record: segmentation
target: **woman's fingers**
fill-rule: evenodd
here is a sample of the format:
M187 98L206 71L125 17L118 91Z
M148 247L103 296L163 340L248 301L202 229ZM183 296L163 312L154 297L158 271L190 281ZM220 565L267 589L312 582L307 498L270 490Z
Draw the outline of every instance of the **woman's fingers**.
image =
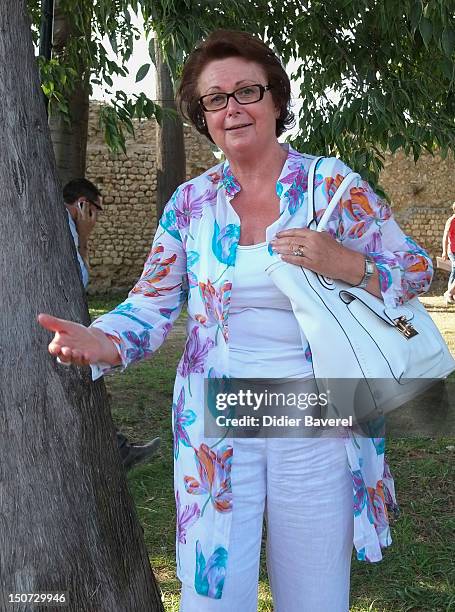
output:
M39 324L50 331L58 332L62 332L69 331L71 327L75 325L73 322L58 318L41 312L38 316L38 320Z
M272 240L272 247L275 252L281 255L290 256L301 256L305 255L307 258L314 255L314 247L309 240L307 236L297 235L299 234L292 234Z
M310 231L305 228L294 228L292 229L284 230L277 233L276 238L271 243L273 250L281 254L291 254L307 242L309 237L311 236Z
M72 354L72 358L73 362L74 363L80 366L84 366L89 365L90 361L89 360L84 352L79 350L73 350Z
M66 360L71 361L73 356L73 351L70 347L66 346L62 346L61 349L60 354L60 358L62 358Z
M62 363L66 365L71 365L71 364L79 366L86 366L90 364L90 361L86 357L82 351L78 350L73 350L68 347L61 347L61 350L57 353L53 353L58 359Z
M328 232L318 232L304 228L293 228L278 232L275 239L271 243L274 252L280 255L285 262L305 267L319 274L333 278L342 278L343 265L346 263L345 250Z
M310 235L309 233L313 231L306 228L289 228L291 229L282 230L276 234L276 237L280 239L282 238L297 237L304 237Z
M89 363L88 357L87 344L91 338L86 327L77 323L58 318L47 314L41 313L38 317L39 324L50 331L55 332L54 337L48 346L48 350L51 355L59 358L60 362L65 364L86 365Z
M62 348L61 344L55 341L55 338L48 346L48 352L54 356L59 356L61 352L61 348Z
M110 338L100 330L89 328L81 324L61 319L43 313L38 316L38 322L45 328L56 333L48 346L48 350L51 355L59 358L62 363L73 363L77 365L87 365L94 363L106 361L113 365L118 365L121 361L113 339Z

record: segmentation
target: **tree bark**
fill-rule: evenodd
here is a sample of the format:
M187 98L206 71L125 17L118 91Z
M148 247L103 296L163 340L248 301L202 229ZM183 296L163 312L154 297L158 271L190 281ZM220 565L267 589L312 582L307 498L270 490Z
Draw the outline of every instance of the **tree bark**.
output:
M157 168L157 195L156 204L157 222L160 218L165 205L175 190L186 178L186 168L183 125L182 119L163 118L161 127L158 123L156 132L157 152L156 164ZM156 84L157 101L164 108L170 108L176 110L175 97L170 71L164 60L157 39L155 39L155 64L157 73Z
M69 612L138 612L163 610L159 592L151 570L141 530L115 444L114 432L103 381L92 382L88 368L62 367L46 351L51 335L37 325L36 317L39 312L47 312L87 324L89 319L57 175L24 0L3 0L0 4L0 146L0 183L2 187L0 225L0 265L2 305L0 330L0 610L9 610L8 593L43 593L69 591ZM22 603L17 609L31 610L36 608ZM46 610L61 610L52 606Z
M86 66L81 63L79 67L79 77L68 100L69 115L72 122L68 123L51 102L49 106L50 113L49 118L49 124L58 173L62 186L72 179L84 177L86 168L86 155L89 112L89 95L90 91L89 80L90 76ZM54 7L53 56L63 54L71 36L81 36L85 34L76 31L76 27L72 21L62 10L60 0L56 0ZM89 24L90 22L91 14L87 16Z

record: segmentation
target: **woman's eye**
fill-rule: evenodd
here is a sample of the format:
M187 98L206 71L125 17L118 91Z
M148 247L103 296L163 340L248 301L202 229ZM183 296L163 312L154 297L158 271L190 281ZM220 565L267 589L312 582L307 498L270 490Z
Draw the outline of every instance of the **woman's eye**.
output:
M215 104L220 103L224 101L224 96L220 94L211 96L209 100L211 104Z

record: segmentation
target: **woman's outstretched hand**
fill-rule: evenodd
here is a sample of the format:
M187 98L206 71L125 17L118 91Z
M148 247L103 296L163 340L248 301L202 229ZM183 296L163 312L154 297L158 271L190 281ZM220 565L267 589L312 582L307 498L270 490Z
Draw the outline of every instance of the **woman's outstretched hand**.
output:
M112 340L101 330L94 328L88 328L83 325L66 320L57 318L47 314L38 314L38 323L46 329L55 333L54 337L48 347L50 354L59 358L61 362L81 366L103 362L117 366L120 362L120 358L117 350Z

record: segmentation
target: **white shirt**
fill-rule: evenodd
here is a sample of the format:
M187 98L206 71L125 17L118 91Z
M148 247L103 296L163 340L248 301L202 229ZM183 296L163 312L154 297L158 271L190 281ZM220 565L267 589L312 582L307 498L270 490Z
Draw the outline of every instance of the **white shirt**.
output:
M305 377L312 374L312 365L305 357L305 350L307 343L294 316L289 299L276 287L264 270L270 263L270 257L267 252L267 242L248 246L238 246L232 285L231 300L229 315L229 368L231 377L270 378L294 378Z
M80 254L79 249L79 239L77 230L76 225L70 214L67 209L69 227L76 247L77 257L81 272L83 285L85 289L89 282L89 276L87 268L83 259Z

